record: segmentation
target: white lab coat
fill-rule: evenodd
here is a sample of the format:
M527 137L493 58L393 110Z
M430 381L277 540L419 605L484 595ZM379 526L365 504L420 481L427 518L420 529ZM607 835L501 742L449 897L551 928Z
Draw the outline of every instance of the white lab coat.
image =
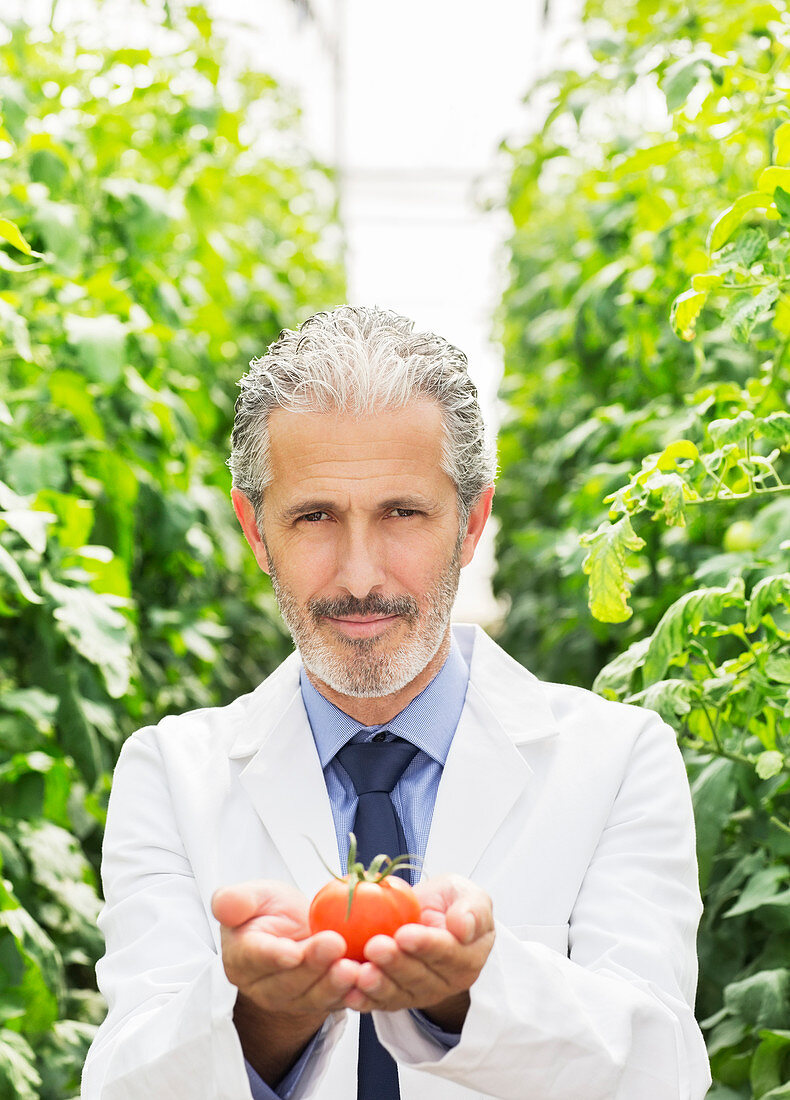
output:
M402 1100L700 1100L710 1083L705 1047L692 1011L696 979L695 932L700 913L689 790L673 732L651 712L601 699L582 689L541 683L475 627L455 627L456 637L472 661L467 698L440 783L424 865L425 877L451 870L474 880L492 896L497 924L495 945L471 993L471 1004L458 1046L446 1053L404 1012L373 1014L379 1037L399 1062ZM327 876L306 836L340 870L330 804L299 689L299 658L293 654L258 689L225 707L195 711L137 731L125 745L115 774L105 839L103 871L106 904L100 919L108 950L96 969L110 1012L95 1038L84 1069L82 1097L91 1100L248 1100L250 1092L232 1014L237 990L225 977L210 899L217 887L263 876L293 882L310 898ZM352 1100L356 1095L357 1031L355 1013L338 1012L294 1094L300 1100Z

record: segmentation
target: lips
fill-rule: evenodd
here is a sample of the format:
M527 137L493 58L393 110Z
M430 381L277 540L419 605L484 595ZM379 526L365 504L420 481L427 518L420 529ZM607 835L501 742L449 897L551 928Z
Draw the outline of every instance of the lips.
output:
M368 637L383 633L389 625L398 620L398 615L380 616L353 617L355 616L341 617L325 616L325 620L331 624L337 630L349 637Z

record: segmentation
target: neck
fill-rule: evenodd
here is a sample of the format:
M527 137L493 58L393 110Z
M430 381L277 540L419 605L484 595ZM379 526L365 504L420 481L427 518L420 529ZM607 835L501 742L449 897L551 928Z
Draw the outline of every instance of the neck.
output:
M305 671L311 683L326 699L363 726L385 725L404 709L431 682L441 669L449 654L451 643L451 630L449 625L447 631L436 653L421 672L400 691L384 696L372 698L360 698L348 696L336 691L326 684L305 667Z

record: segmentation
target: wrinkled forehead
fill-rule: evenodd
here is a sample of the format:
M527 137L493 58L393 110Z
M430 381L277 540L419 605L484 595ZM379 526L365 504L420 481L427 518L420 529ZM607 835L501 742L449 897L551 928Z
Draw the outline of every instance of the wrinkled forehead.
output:
M333 412L274 410L269 417L269 438L271 473L269 492L287 491L296 487L330 490L340 486L347 492L364 484L369 488L404 485L422 486L422 491L452 483L442 468L444 429L441 411L435 402L422 400L400 407L363 415Z

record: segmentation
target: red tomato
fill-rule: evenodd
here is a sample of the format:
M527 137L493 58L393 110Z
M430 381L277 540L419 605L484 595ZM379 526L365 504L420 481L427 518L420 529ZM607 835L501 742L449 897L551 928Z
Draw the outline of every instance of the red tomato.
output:
M368 940L376 934L391 935L404 924L420 922L420 905L412 887L404 880L392 874L378 881L357 881L349 910L349 893L351 876L332 880L319 890L312 901L309 912L309 925L312 933L325 930L334 930L342 935L347 944L346 957L359 961L364 961L363 949Z

